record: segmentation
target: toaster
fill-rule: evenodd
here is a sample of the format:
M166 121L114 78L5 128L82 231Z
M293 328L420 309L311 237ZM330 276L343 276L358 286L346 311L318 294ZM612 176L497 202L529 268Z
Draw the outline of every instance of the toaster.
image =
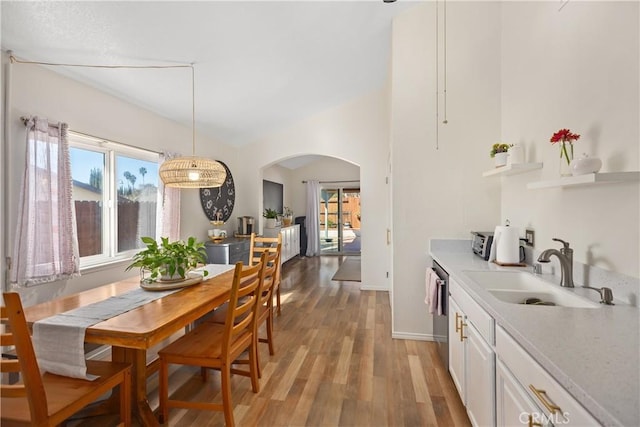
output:
M472 231L471 234L472 238L471 241L472 249L473 253L479 256L485 260L488 260L490 255L491 246L493 242L493 238L494 232L480 232Z

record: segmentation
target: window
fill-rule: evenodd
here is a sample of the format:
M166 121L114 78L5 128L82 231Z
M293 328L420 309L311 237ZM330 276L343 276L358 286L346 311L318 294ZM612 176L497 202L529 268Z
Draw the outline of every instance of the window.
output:
M76 213L76 221L81 267L93 266L131 257L143 245L140 238L146 236L156 238L156 215L158 204L158 154L125 146L121 144L89 138L69 132L71 167L73 186L73 197Z

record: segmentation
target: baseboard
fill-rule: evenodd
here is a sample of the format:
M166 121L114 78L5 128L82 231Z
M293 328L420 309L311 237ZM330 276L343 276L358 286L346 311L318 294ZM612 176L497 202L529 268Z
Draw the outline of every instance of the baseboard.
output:
M416 333L396 332L392 332L392 338L397 339L415 340L420 341L437 341L435 336L432 334L420 334Z
M365 285L361 285L360 287L360 291L361 290L382 291L387 292L389 291L388 287L384 286L377 286Z

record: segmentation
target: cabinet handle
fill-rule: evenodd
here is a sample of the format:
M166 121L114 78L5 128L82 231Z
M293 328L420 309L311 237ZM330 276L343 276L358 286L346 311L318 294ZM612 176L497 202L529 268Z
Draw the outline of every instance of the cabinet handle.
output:
M549 400L545 390L537 389L531 384L528 386L535 395L551 414L555 414L557 411L561 412L561 408L553 403Z
M458 313L456 311L455 316L455 331L457 334L460 330L459 320L461 320L462 316Z
M463 327L468 325L467 324L466 322L461 321L460 325L460 329L459 333L460 337L460 341L462 342L468 337L463 335Z
M541 423L533 422L533 417L530 413L528 416L528 427L542 427L542 425Z

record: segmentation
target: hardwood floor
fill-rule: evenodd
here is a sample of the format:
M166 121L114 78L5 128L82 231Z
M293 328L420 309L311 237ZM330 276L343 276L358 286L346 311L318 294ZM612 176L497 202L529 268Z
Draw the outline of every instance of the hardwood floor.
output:
M385 426L470 425L453 383L437 356L435 345L430 342L391 339L391 314L389 297L386 292L359 291L359 283L330 281L340 262L340 257L316 257L292 260L285 265L282 286L282 316L276 317L274 327L275 355L270 357L266 345L260 344L260 361L263 368L260 393L254 394L251 390L250 379L234 375L232 386L235 419L237 426ZM169 381L172 395L189 400L220 400L220 381L218 372L212 372L207 382L203 383L198 369L181 367L172 372ZM169 415L169 426L224 426L223 413L172 408ZM149 379L151 407L157 407L157 374ZM86 426L96 421L85 420Z

